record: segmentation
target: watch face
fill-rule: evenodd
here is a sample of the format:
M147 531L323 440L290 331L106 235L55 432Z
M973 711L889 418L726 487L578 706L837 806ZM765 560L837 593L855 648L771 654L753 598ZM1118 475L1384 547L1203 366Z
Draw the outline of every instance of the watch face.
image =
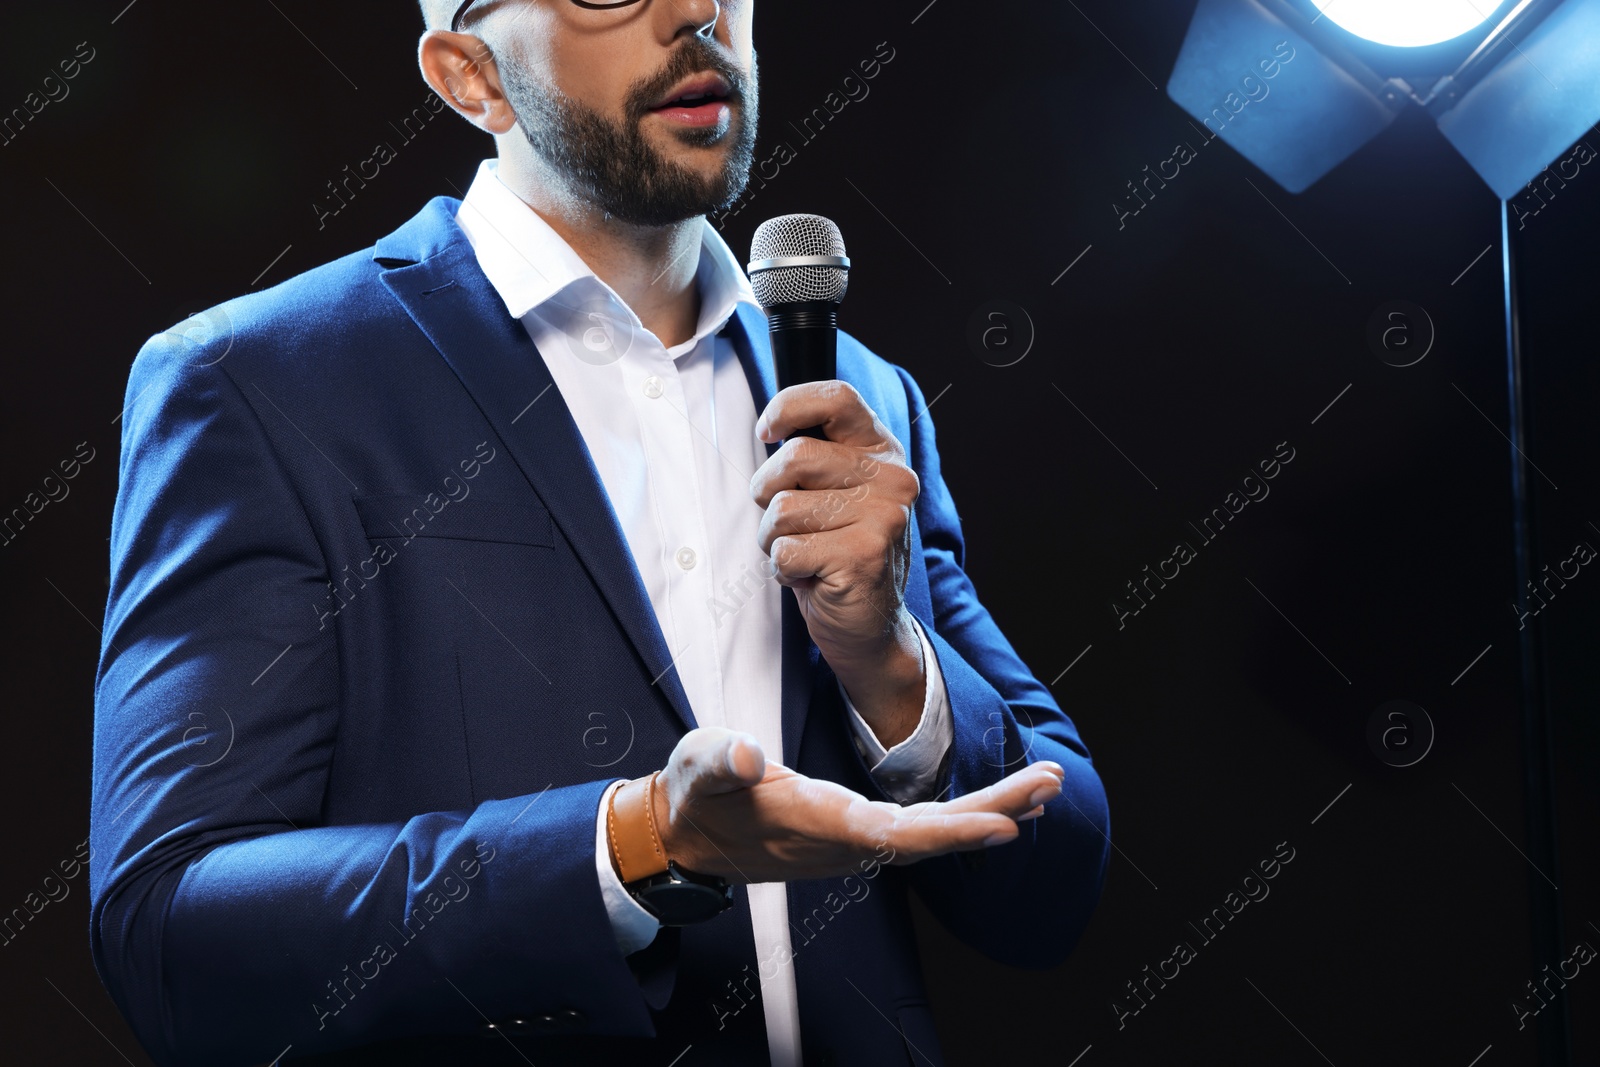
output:
M732 903L731 889L725 885L720 888L691 881L674 879L643 887L635 891L634 896L665 925L674 926L693 924L711 918L730 907Z

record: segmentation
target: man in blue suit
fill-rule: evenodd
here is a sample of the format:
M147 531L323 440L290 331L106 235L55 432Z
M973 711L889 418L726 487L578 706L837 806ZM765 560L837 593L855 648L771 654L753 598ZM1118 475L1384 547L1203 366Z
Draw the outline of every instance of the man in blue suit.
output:
M1110 845L1105 793L1076 729L977 601L923 393L907 372L841 334L837 380L777 389L764 320L739 265L704 217L737 199L750 166L758 100L750 0L423 2L422 73L444 100L498 142L463 199L438 198L377 245L231 303L144 345L130 373L95 716L91 943L99 972L147 1049L161 1064L941 1063L904 898L910 889L963 941L1007 965L1048 969L1069 956L1099 899Z

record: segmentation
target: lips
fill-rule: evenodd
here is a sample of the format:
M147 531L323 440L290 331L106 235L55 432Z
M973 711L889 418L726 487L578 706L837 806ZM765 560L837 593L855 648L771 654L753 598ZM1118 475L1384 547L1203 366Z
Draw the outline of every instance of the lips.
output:
M670 91L653 106L652 111L687 110L718 106L727 101L731 94L731 86L722 76L714 73L703 73L689 78Z

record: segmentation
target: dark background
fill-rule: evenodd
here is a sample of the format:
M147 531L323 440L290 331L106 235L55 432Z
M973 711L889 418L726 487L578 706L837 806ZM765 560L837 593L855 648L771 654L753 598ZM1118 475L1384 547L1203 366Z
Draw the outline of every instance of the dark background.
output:
M1528 921L1529 884L1548 876L1563 903L1564 945L1600 944L1600 730L1594 714L1600 577L1587 567L1546 608L1562 865L1540 873L1525 858L1498 202L1414 107L1359 155L1299 198L1285 193L1221 142L1204 146L1164 90L1193 1L1038 3L901 0L855 5L762 4L756 23L764 80L761 158L786 140L797 154L723 231L738 254L761 219L803 209L838 220L855 261L845 326L917 377L930 401L980 596L1081 729L1110 794L1115 850L1101 907L1072 960L1049 974L993 965L917 915L941 1039L951 1063L1233 1063L1534 1064L1539 1044L1510 1008L1534 975ZM93 687L126 374L141 341L206 306L372 244L435 195L462 193L492 142L447 113L407 144L392 128L422 102L413 5L117 0L11 9L0 109L7 113L86 40L95 58L0 154L7 237L5 372L0 397L0 510L16 506L85 441L96 457L0 554L6 596L4 809L8 815L0 910L19 906L87 835ZM1600 386L1591 322L1600 174L1584 172L1520 232L1543 564L1600 541L1592 407ZM97 980L88 953L86 876L0 948L0 974L12 1062L148 1063ZM1385 364L1365 343L1368 320L1394 299L1421 305L1438 331L1428 358L1405 369ZM1389 767L1367 741L1368 720L1391 699L1426 708L1437 738L1415 766ZM1189 531L1283 441L1296 457L1215 542L1205 546ZM1283 841L1295 857L1213 944L1190 930ZM792 130L883 41L895 58L813 141ZM1110 603L1185 539L1198 559L1120 630ZM1568 987L1576 1063L1600 1062L1600 972L1591 964ZM1200 156L1121 229L1112 203L1183 140ZM1199 955L1120 1029L1112 1001L1185 939ZM399 155L320 231L313 203L383 140ZM1003 327L987 351L968 342L974 319ZM1028 322L980 315L993 299L1024 309ZM1018 921L1049 900L1017 901Z

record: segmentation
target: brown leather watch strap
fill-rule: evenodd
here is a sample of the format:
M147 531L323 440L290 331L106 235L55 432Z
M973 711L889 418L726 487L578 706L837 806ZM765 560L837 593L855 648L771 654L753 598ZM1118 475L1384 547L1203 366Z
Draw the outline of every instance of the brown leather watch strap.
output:
M668 858L656 824L655 811L655 780L658 772L653 772L648 777L625 782L613 791L607 818L607 828L612 860L623 883L629 883L666 871L668 867Z

